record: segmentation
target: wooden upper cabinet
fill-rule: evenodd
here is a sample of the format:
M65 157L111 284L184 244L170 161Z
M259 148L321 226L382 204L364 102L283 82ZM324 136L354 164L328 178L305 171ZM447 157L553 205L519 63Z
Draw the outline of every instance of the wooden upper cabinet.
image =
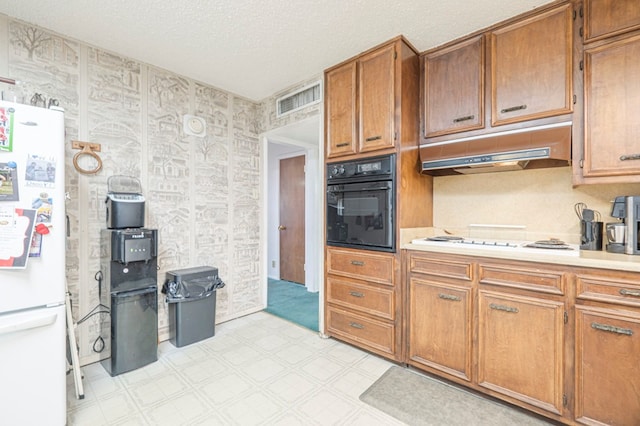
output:
M328 71L325 78L326 94L325 98L326 108L327 150L327 156L332 157L356 153L357 141L357 129L356 122L357 118L356 77L356 61L353 61Z
M394 129L393 129L395 105L394 75L396 50L394 43L363 56L359 61L358 77L359 93L359 152L365 152L394 146Z
M640 115L640 33L612 43L601 45L597 47L585 49L584 56L585 135L582 173L584 177L595 177L606 176L610 177L636 175L640 174L640 149L638 120Z
M640 28L640 2L637 0L585 0L584 7L584 42L586 43Z
M491 85L492 125L499 125L565 114L572 112L572 34L573 11L572 5L569 3L495 30L490 33L491 69Z
M327 71L325 76L326 92L325 100L326 110L327 144L327 158L331 158L395 147L396 65L397 47L399 43L395 41L363 54L352 60Z
M446 48L422 56L422 103L423 137L427 138L464 131L484 128L484 55L485 49L484 36L481 35Z

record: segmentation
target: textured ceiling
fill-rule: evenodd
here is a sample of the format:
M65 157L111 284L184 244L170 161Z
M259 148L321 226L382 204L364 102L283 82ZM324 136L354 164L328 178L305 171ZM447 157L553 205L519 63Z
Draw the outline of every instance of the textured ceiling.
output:
M108 0L0 0L0 13L49 29L68 37L160 67L257 101L261 100L295 84L318 75L325 69L402 33L420 52L550 2L547 0L404 0L187 0Z

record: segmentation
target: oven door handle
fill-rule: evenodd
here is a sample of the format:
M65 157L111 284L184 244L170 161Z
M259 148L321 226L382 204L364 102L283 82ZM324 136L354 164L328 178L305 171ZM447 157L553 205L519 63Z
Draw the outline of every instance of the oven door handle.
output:
M375 187L371 188L366 188L354 190L329 190L326 192L331 193L339 193L358 192L367 192L372 191L387 190L391 190L391 188L389 187Z

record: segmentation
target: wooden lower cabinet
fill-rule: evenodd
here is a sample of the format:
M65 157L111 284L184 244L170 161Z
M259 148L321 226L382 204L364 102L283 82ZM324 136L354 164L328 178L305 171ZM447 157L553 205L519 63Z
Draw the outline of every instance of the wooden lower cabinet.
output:
M472 315L473 311L472 306L473 298L470 286L462 286L411 277L409 283L409 296L408 340L411 342L408 349L408 363L420 367L428 367L468 382L471 382Z
M576 410L575 417L579 423L589 425L640 425L640 314L610 309L585 306L576 306Z
M478 300L478 386L537 407L558 415L562 414L564 394L563 390L564 376L565 306L563 302L529 296L517 295L492 291L480 290Z
M325 312L326 334L395 361L401 361L404 355L402 348L402 305L398 302L401 298L400 288L396 285L399 281L396 265L395 254L335 247L327 247L326 256L326 267L325 290L326 297Z
M403 254L406 288L406 317L407 363L426 372L431 373L563 423L572 423L569 394L571 390L570 372L572 355L568 341L572 338L569 317L570 308L568 287L569 277L563 266L410 250Z
M604 425L635 426L640 424L640 274L614 271L599 271L582 269L576 270L575 367L575 419L579 424L592 425Z
M406 292L406 362L410 365L478 391L509 402L558 422L573 425L640 426L640 273L623 271L447 254L407 249L403 254L403 262Z

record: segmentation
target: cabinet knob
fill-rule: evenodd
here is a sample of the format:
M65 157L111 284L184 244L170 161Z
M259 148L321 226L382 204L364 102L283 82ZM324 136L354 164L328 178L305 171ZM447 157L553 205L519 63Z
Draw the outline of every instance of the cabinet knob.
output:
M508 306L491 303L489 306L491 309L503 311L511 313L518 313L519 311L517 308Z
M592 328L597 330L619 334L631 336L633 335L633 330L614 326L610 325L593 322L591 325Z
M525 104L521 105L520 105L507 108L501 110L501 113L505 113L512 112L520 110L523 110L527 108L527 105Z
M619 157L620 161L635 160L640 160L640 154L632 154L630 155L623 155Z
M476 117L473 115L467 115L469 116L465 116L453 119L453 123L457 123L474 119Z
M635 290L621 289L620 288L619 292L621 295L626 296L640 297L640 291Z
M461 299L460 297L453 295L452 295L440 293L439 292L438 297L441 299L453 301L460 301Z

